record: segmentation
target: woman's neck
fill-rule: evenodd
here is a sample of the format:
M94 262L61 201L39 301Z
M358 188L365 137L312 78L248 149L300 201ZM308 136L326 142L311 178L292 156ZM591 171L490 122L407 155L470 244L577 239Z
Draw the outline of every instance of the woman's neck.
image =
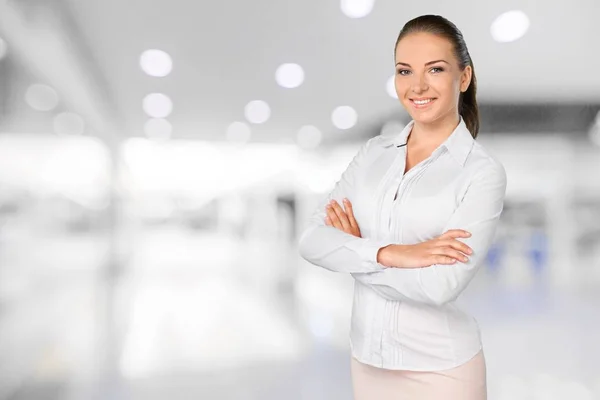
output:
M454 115L450 115L433 122L429 124L425 124L415 121L408 138L408 141L412 147L425 148L435 148L442 144L452 133L456 128L460 121L460 117L458 114Z

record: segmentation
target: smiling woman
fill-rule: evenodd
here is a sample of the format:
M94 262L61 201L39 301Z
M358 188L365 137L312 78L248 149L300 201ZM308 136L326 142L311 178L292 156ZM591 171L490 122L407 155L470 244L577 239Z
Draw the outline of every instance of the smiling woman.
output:
M476 97L476 80L473 63L462 35L454 26L435 24L432 18L423 18L411 21L403 28L397 40L394 53L396 65L396 75L395 84L398 97L413 119L421 124L443 124L445 120L456 120L456 106L458 103L458 113L463 117L468 128L475 139L479 129L479 118Z
M314 213L299 240L300 255L311 263L332 271L350 274L355 280L350 339L352 354L352 376L355 400L421 399L486 400L486 368L477 322L454 303L474 277L490 246L503 206L506 188L506 175L503 165L475 141L479 127L475 76L472 61L461 33L453 23L440 16L426 15L410 20L402 29L396 42L394 84L398 99L413 119L394 137L379 135L363 145L329 195Z

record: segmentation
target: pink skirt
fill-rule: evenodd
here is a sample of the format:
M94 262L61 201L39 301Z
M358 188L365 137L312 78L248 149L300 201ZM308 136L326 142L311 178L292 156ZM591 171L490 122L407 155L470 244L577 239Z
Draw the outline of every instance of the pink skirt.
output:
M391 370L378 368L361 363L352 357L351 364L351 372L353 384L354 400L483 400L487 400L486 370L485 359L482 350L468 362L451 369L438 371L425 371Z

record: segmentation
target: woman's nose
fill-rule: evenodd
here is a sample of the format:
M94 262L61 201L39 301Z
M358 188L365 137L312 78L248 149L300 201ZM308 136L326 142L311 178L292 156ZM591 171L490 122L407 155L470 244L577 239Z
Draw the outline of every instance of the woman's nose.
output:
M414 79L412 83L412 90L417 93L419 93L427 90L428 89L428 85L426 79L423 75L414 75Z

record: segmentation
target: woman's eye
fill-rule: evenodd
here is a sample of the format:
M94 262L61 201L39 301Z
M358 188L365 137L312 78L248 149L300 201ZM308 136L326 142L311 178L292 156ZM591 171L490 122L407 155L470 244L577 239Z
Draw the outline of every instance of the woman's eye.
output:
M431 71L436 73L444 71L443 70L443 68L439 67L433 67L431 70Z
M407 75L410 71L403 69L401 69L396 72L400 75L404 75L403 76Z

